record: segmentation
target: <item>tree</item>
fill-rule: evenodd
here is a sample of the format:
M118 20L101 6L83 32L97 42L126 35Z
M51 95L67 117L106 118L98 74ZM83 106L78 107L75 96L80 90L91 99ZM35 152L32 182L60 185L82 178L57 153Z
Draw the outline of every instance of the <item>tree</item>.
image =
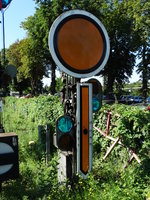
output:
M51 85L51 93L54 94L55 92L55 73L56 67L51 57L49 52L48 41L48 35L50 26L52 23L51 19L52 19L53 14L51 11L51 2L48 2L48 4L43 3L37 8L35 13L34 16L29 17L26 21L22 23L22 27L27 31L28 38L29 38L32 44L32 46L30 45L32 49L32 51L36 52L37 57L35 58L38 59L38 63L36 64L40 63L43 71L45 68L45 75L44 73L40 74L43 75L47 76L50 69L51 69L52 84Z
M10 84L12 80L11 77L7 72L6 68L8 64L8 60L5 56L5 59L1 57L0 64L0 89L2 89L5 94L5 95L9 93L9 84ZM4 50L3 48L0 53L2 55L4 54ZM5 53L7 52L7 49L5 49L6 50Z
M62 88L63 85L62 80L61 78L57 78L56 81L56 92L59 93Z
M137 57L140 61L138 65L137 64L138 69L137 72L139 73L141 72L143 97L146 99L148 90L148 81L150 78L150 27L150 2L145 0L132 0L128 1L128 13L129 17L133 19L134 27L134 28L137 33L139 37L138 41L137 42L138 46L138 50Z
M34 94L38 93L38 91L39 83L45 73L45 68L43 67L43 63L41 63L41 60L40 55L37 48L34 46L33 42L34 41L29 38L27 38L20 41L16 41L15 43L10 46L7 52L7 57L9 61L9 64L12 64L17 67L18 73L17 72L17 77L14 81L14 88L18 90L19 90L21 96L23 89L24 91L27 87L31 86L31 90L32 94Z
M111 46L109 60L105 68L103 73L105 77L105 92L109 98L113 93L114 82L119 91L120 91L124 84L132 74L132 72L135 62L135 56L134 52L136 51L136 45L135 41L136 35L133 29L132 19L127 16L127 9L125 4L124 1L113 1L105 2L103 6L104 10L104 18L103 22L110 38L110 48Z
M127 1L111 0L106 1L102 0L101 1L89 0L73 0L69 1L63 0L36 0L37 7L34 16L27 19L27 21L22 24L23 28L27 30L28 36L33 42L33 46L37 48L42 60L42 64L46 66L51 67L52 75L52 83L51 88L53 94L55 91L55 71L56 67L50 55L48 47L48 36L49 30L54 20L63 12L67 10L76 9L82 9L90 12L100 19L106 28L108 32L110 39L111 48L109 61L102 73L105 77L106 89L106 93L109 95L113 93L113 89L114 83L119 88L121 88L124 82L128 80L132 73L133 68L135 63L135 56L134 52L138 49L135 40L137 40L137 35L133 25L133 18L127 15L128 9Z
M38 93L38 86L40 81L45 73L45 69L42 62L41 63L41 58L37 48L35 48L34 43L34 41L30 39L32 38L27 38L23 40L22 39L20 46L21 59L22 65L19 69L20 73L24 75L22 76L26 79L29 79L31 84L32 93L33 95Z
M40 55L41 61L47 72L50 68L51 70L51 79L52 77L51 86L51 93L54 94L55 92L55 88L56 84L55 75L56 66L49 52L48 41L48 36L50 28L53 22L60 14L66 10L74 9L78 8L82 9L86 9L86 7L89 11L93 11L93 13L99 13L97 9L97 5L100 6L100 3L95 3L95 1L90 1L90 3L87 1L71 0L73 1L55 0L52 1L48 0L36 0L37 7L34 16L30 17L24 22L23 21L22 26L27 32L28 36L33 42L33 44L34 48L38 49L38 51Z
M21 71L22 63L21 59L22 57L20 49L21 47L20 48L21 44L21 41L17 40L16 42L9 46L9 47L6 51L6 57L8 61L8 64L10 64L14 65L17 69L17 74L15 78L14 79L13 83L11 84L11 88L13 88L15 90L19 91L19 94L22 95L23 91L27 89L29 86L30 88L30 83L29 79L24 77L24 72Z

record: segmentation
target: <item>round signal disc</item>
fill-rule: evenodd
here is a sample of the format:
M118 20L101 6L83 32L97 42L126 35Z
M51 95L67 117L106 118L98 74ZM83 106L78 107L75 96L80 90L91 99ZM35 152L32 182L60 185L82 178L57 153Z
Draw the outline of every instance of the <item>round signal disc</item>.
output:
M49 37L49 46L51 54L57 66L63 71L69 75L79 78L88 77L95 75L101 71L104 67L108 59L109 55L110 48L108 34L101 22L92 14L82 10L73 10L64 13L57 18L54 22L50 30Z

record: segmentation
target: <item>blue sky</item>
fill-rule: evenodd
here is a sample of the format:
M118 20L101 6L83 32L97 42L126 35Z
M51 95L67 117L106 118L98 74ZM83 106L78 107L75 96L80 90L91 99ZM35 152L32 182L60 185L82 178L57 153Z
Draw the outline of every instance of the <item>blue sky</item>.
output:
M18 39L23 39L25 36L26 35L24 30L21 28L20 27L21 22L24 21L25 21L28 16L34 15L35 9L35 2L32 0L12 0L10 4L6 10L4 15L5 21L5 43L6 49ZM4 48L3 47L2 38L3 37L2 32L2 22L0 25L0 49ZM2 21L2 16L0 12L0 21Z
M7 48L12 44L18 39L22 39L26 36L26 32L20 27L21 23L22 22L26 20L28 16L34 15L35 11L35 1L31 0L12 0L10 4L6 10L4 15L5 19L5 47ZM0 49L4 48L3 47L3 41L2 26L2 22L0 25ZM139 78L139 77L134 70L132 78L131 77L130 82L134 82L140 79ZM47 79L45 81L49 86L50 81L51 80ZM0 12L0 21L2 21L2 16Z

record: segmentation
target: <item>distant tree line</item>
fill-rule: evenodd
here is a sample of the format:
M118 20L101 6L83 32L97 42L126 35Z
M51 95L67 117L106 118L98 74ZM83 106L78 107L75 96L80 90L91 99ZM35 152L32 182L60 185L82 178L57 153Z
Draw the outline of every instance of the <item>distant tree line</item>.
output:
M27 36L24 40L18 40L9 47L6 51L7 64L14 64L17 68L18 72L13 84L13 87L21 93L27 88L31 88L32 94L36 94L41 86L41 80L44 76L48 76L49 72L51 72L51 93L54 94L56 89L56 66L49 52L48 43L48 36L50 28L53 22L59 15L65 11L73 9L82 9L90 12L96 16L104 25L110 38L110 56L107 64L101 73L104 77L104 93L110 98L114 91L114 87L120 93L125 82L127 82L131 76L135 65L137 68L137 73L141 74L143 97L146 98L148 90L148 82L150 79L150 8L150 1L140 0L87 0L72 0L68 1L64 0L34 0L36 4L36 11L34 15L27 18L21 25L24 30L26 30ZM1 57L1 69L3 66L3 62ZM137 65L136 64L137 58L139 61Z

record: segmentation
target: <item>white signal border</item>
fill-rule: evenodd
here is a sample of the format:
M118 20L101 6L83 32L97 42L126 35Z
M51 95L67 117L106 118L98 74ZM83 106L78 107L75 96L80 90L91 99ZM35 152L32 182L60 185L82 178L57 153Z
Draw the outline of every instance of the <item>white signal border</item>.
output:
M1 142L0 143L0 154L2 154L13 153L14 151L11 146L5 143ZM0 175L2 175L9 171L9 169L10 171L13 166L13 164L8 164L6 165L1 165L0 168Z
M93 76L99 73L105 66L108 60L110 51L110 46L109 37L107 32L105 28L98 18L96 17L92 14L86 11L82 10L71 10L66 12L65 12L62 14L57 18L56 19L52 25L49 32L49 40L48 38L49 49L52 57L56 64L60 69L61 70L71 76L78 78L85 78ZM102 30L104 34L106 41L106 54L104 59L100 66L95 70L91 72L87 73L80 74L78 73L73 72L64 66L59 60L56 54L54 47L54 35L58 25L67 17L73 15L81 15L86 16L90 18L96 22Z

